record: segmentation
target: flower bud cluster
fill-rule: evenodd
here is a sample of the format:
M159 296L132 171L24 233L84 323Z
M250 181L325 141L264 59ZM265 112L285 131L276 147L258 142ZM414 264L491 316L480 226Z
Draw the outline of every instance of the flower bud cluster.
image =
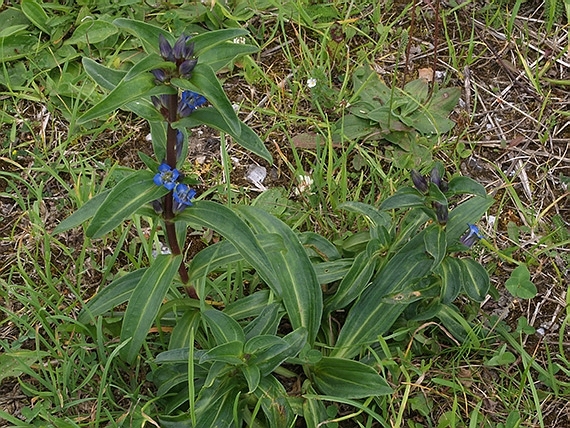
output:
M448 186L447 182L443 181L438 168L435 167L431 170L429 180L425 177L415 170L411 170L411 177L415 188L422 193L427 195L429 192L429 182L433 183L441 192L445 192L448 190ZM448 210L448 205L437 201L433 201L432 206L434 210L437 221L440 225L444 225L447 223L449 211Z
M189 79L198 60L193 58L194 50L194 43L190 41L191 37L183 34L179 37L172 47L167 39L161 34L159 37L159 47L162 58L166 61L174 63L176 67L175 71L164 69L157 69L151 70L157 82L162 83L168 82L173 77L179 77Z

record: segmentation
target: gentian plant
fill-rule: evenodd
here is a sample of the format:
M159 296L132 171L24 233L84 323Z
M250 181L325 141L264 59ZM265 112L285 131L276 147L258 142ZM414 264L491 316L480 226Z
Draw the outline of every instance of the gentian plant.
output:
M437 317L456 337L478 339L452 303L460 293L481 302L490 287L486 269L466 255L474 233L461 238L492 204L483 187L467 177L452 177L447 183L440 164L433 169L429 179L414 171L411 186L399 190L379 207L346 201L340 208L365 217L370 226L335 244L315 233L294 231L280 219L259 207L235 205L231 208L198 198L190 179L183 176L188 129L204 123L221 131L249 150L271 161L270 155L257 135L238 119L214 72L240 52L247 53L247 45L232 46L230 40L245 34L242 30L219 30L189 38L186 34L175 39L162 29L137 21L118 19L114 25L139 37L149 54L127 71L113 70L86 58L83 63L88 74L110 93L82 116L81 121L93 120L120 108L132 111L150 122L155 159L141 155L147 169L132 171L114 187L95 196L56 228L55 234L89 221L85 235L100 239L134 215L146 215L156 234L159 224L165 232L170 251L150 259L149 266L128 273L105 285L84 307L78 318L86 326L126 304L122 319L117 353L129 365L142 358L150 362L149 379L157 386L157 398L144 414L158 426L231 427L251 426L290 427L300 417L311 428L332 417L322 401L353 403L373 397L380 401L394 391L384 376L379 338L399 324ZM189 228L211 228L224 238L185 261L183 246ZM154 356L148 346L141 350L153 325L157 326L164 351ZM278 377L297 377L301 386L298 395L290 396ZM379 356L375 363L366 357L372 352ZM458 195L475 195L459 203Z

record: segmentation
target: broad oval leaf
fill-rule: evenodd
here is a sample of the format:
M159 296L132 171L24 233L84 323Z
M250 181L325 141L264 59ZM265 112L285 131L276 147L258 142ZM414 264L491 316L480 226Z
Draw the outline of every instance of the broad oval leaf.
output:
M342 358L324 357L311 367L311 371L315 385L320 392L326 395L351 399L364 398L374 396L378 396L387 395L393 393L393 389L388 385L387 381L383 378L371 367L357 361Z
M482 302L485 298L488 292L490 285L489 275L482 265L472 259L467 258L458 260L461 273L461 278L463 289L470 298L478 302Z
M530 299L536 296L537 292L537 289L530 279L530 273L527 266L525 264L521 264L516 268L514 269L509 278L505 283L507 289L513 296L524 299Z
M123 321L121 333L121 342L132 339L121 351L121 355L127 362L132 363L139 354L140 349L158 313L163 300L177 272L183 256L159 255L144 273L134 290L128 304Z
M141 170L135 172L121 180L111 191L104 201L97 210L86 232L87 236L94 238L98 238L113 230L116 227L125 219L131 215L145 204L160 198L169 192L162 186L158 186L153 182L154 173L147 170Z

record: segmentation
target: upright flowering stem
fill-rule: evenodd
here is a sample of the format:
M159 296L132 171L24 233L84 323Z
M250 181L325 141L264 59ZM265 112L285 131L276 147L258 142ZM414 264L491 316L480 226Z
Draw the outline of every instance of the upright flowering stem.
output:
M177 131L170 125L177 120L178 95L168 95L168 112L167 135L166 162L173 171L176 167L176 151ZM181 254L181 251L176 234L175 223L171 221L174 217L173 206L173 191L171 191L165 196L164 207L164 215L167 238L172 254L177 255ZM189 281L188 273L184 262L182 261L179 268L179 274L183 284L187 284ZM197 298L196 290L191 286L186 286L186 292L190 297Z

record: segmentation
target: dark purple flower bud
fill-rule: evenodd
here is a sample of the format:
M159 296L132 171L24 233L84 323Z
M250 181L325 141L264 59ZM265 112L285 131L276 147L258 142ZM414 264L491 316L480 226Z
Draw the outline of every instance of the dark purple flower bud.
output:
M175 150L176 148L176 159L179 160L181 156L184 139L184 134L179 130L177 130L176 141L176 145Z
M160 109L162 105L159 98L156 96L151 96L151 100L153 104L156 109L160 110Z
M411 175L413 183L417 190L418 190L423 193L427 193L429 188L428 185L427 179L423 176L417 171L412 169L411 174Z
M187 50L187 43L190 39L190 37L183 34L181 34L181 35L177 40L175 43L173 50L173 55L176 60L185 59L189 58L186 56ZM192 48L192 53L193 51L193 46Z
M167 61L175 62L175 60L172 47L166 38L161 34L159 36L159 45L160 53L163 59Z
M191 73L195 67L198 61L197 59L188 59L181 63L179 67L179 72L180 76L185 78L189 78L191 77Z
M444 204L438 203L440 202L434 202L433 204L434 210L435 208L436 216L437 220L440 225L444 225L447 223L448 217L448 206Z
M152 204L153 208L157 214L161 214L163 211L163 204L161 199L157 199L157 200L152 201Z
M482 234L480 232L477 226L468 223L469 229L460 239L460 243L470 248L471 248L473 244L479 240L484 238Z
M186 45L185 53L184 58L187 59L191 58L193 56L194 52L194 42L187 42ZM191 37L187 38L190 39L190 38Z
M166 80L167 76L165 70L161 69L155 69L151 70L151 72L154 76L157 82L162 83Z
M439 188L440 188L441 182L441 177L439 171L437 167L435 167L431 170L430 175L430 181L434 184Z

